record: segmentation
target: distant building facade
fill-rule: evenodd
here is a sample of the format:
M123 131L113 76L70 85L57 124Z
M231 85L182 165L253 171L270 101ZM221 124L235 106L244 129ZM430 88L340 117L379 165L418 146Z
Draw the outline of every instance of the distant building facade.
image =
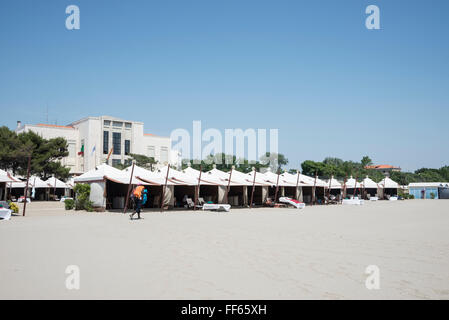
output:
M400 172L402 168L390 165L371 165L369 166L365 166L365 169L374 170L380 171L384 175L389 177L391 174L391 172Z
M174 164L178 164L177 153L171 151L171 142L170 138L151 134L145 134L143 122L130 121L108 116L101 116L97 117L87 117L64 126L47 124L23 125L19 120L16 130L17 133L32 131L47 139L59 137L67 139L69 156L61 160L63 165L69 167L72 175L80 174L95 168L98 164L105 163L112 148L108 163L110 165L115 165L119 163L124 163L131 153L145 155L149 157L153 157L158 163L158 165Z

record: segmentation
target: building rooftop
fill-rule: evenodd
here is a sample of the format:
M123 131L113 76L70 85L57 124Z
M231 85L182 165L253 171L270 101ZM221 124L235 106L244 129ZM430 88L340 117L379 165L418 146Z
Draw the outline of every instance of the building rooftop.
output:
M371 165L369 166L365 166L365 169L400 169L400 167L398 167L390 165Z
M74 127L70 126L58 125L48 124L38 123L40 124L36 124L36 126L45 127L59 128L74 129Z

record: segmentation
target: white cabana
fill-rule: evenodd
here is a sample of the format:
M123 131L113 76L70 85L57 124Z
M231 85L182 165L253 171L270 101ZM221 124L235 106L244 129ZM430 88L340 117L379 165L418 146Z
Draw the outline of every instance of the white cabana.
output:
M164 179L167 177L167 169L168 171L168 175L168 179L174 183L180 185L197 186L199 181L192 176L185 173L181 171L176 170L172 168L168 169L168 165L163 167L155 171L156 173L161 175Z
M356 188L357 189L362 188L362 184L361 183L357 181L351 176L346 182L346 189L352 189Z
M401 186L399 184L394 181L390 178L389 177L385 177L382 181L379 182L379 186L383 188L397 189Z
M61 188L65 189L68 188L67 184L58 179L54 177L51 177L45 181L51 189L52 188L57 188L55 189Z
M208 174L207 172L202 172L201 175L201 180L200 184L202 185L204 184L209 185L207 184L214 185L219 185L226 186L227 184L226 182L212 174ZM192 168L190 166L185 169L181 171L181 172L194 178L198 181L200 175L200 171Z
M379 183L379 187L381 187L383 192L382 198L387 199L393 200L398 198L390 196L397 196L400 185L388 177L386 177L381 181Z
M11 174L4 170L0 169L0 181L3 182L20 182L21 180L11 175Z
M36 189L45 189L49 188L49 186L47 182L36 176L31 176L29 180L29 186Z
M264 176L266 180L266 182L270 183L270 185L275 187L277 185L280 187L296 187L296 182L287 175L285 174L279 174L279 178L278 180L278 175L277 173L273 173L271 170L267 170L264 174Z
M222 203L226 202L226 194L227 196L227 202L230 204L235 206L240 205L247 205L249 201L248 200L248 186L252 186L252 180L251 182L245 177L247 176L239 174L234 168L231 172L226 172L219 170L214 167L213 169L202 174L206 176L203 178L207 180L211 178L211 177L215 180L220 180L222 185L218 188L219 192L218 197L218 202ZM227 192L227 187L229 184L229 192Z
M229 179L231 180L229 185L232 186L247 186L252 185L252 182L238 174L233 174L237 171L234 168L232 171L232 175L231 172L226 172L213 168L213 169L207 172L205 172L206 176L205 179L207 179L207 177L212 177L221 181L224 185L228 185L229 181Z
M145 182L146 184L160 186L165 185L165 176L164 176L159 172L154 172L141 167L134 165L133 177L134 175L133 180L136 179L139 181L134 181L135 183L134 184ZM129 174L130 176L132 170L132 166L125 168L123 171L125 174L129 182ZM174 185L175 183L170 180L167 180L167 185Z
M362 184L363 188L368 189L375 189L379 188L379 185L367 176L366 177L362 182Z
M14 180L10 177L6 171L0 170L0 200L6 200L7 196L7 188L8 184L13 182Z
M342 189L342 184L336 179L332 176L326 183L327 183L327 187L333 190L334 189Z
M93 203L93 207L99 207L106 208L107 202L108 200L112 200L112 206L118 208L123 207L125 200L127 187L123 187L123 185L128 185L130 181L130 173L116 169L106 164L101 164L94 169L89 171L74 179L74 183L87 183L91 186L90 199ZM108 181L121 185L120 189L116 194L106 188ZM130 184L139 184L148 185L149 183L144 182L133 177ZM112 194L111 197L108 193Z

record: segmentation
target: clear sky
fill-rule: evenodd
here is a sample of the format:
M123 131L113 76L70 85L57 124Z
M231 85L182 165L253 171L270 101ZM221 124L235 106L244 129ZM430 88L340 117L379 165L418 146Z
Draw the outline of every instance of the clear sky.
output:
M449 1L349 0L340 1L228 0L184 0L144 1L62 0L44 1L0 0L0 124L14 128L17 120L27 123L45 123L47 105L49 123L66 124L86 116L108 115L145 122L146 132L167 136L175 128L192 129L192 120L202 120L203 128L279 128L279 151L287 156L293 168L308 159L320 161L328 155L350 160L360 160L363 155L369 155L377 164L388 163L410 170L422 167L439 167L449 163ZM71 4L79 5L81 15L81 30L68 31L65 27L65 8ZM365 8L371 4L379 6L381 30L367 30Z

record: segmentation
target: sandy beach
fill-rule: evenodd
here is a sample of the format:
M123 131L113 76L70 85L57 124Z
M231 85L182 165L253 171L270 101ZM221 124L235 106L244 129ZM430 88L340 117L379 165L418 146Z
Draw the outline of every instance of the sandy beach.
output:
M383 201L367 203L363 206L321 206L307 207L303 210L262 208L258 209L234 209L229 213L195 212L191 211L145 212L142 220L130 221L128 216L117 213L93 213L65 211L61 203L36 202L28 205L26 217L16 216L9 221L0 221L0 299L265 299L449 299L449 200L410 200L391 202ZM80 290L68 290L65 285L67 276L65 272L67 265L78 265L80 270ZM370 265L377 265L380 271L380 289L367 290L365 268Z

